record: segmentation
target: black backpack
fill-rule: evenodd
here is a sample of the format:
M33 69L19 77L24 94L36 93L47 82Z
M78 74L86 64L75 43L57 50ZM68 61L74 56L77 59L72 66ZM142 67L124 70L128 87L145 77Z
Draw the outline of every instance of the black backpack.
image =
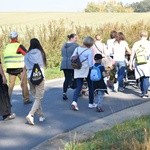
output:
M30 78L30 82L35 85L39 85L43 80L44 77L40 68L38 64L34 64Z

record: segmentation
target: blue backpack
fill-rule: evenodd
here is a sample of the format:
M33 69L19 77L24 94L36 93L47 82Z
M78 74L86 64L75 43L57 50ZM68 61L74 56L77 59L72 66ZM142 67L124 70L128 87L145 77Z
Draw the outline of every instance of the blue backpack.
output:
M102 76L100 69L100 67L101 65L96 66L94 65L91 70L90 75L90 79L93 81L97 81L101 80Z

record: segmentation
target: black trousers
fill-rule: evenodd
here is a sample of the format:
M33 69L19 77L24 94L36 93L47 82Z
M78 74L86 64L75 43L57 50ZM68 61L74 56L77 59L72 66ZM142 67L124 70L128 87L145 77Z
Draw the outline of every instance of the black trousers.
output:
M3 118L4 119L11 114L11 105L9 96L8 92L8 88L7 84L3 84L2 81L2 77L0 73L0 114Z
M74 79L74 70L72 69L65 69L63 70L65 79L63 85L63 93L66 93L69 86L72 80L73 77Z

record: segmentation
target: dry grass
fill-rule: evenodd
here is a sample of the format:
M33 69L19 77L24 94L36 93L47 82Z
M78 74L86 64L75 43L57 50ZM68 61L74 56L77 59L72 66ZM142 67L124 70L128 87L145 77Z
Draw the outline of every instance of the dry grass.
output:
M26 25L30 26L42 24L47 24L49 21L53 20L57 20L64 19L71 21L75 23L75 25L81 25L81 26L85 25L94 27L105 24L106 23L116 23L116 22L128 24L128 23L132 24L137 22L143 20L147 22L150 22L150 13L57 13L43 12L32 13L34 12L28 13L24 13L20 12L22 13L0 13L0 25L17 26L22 26Z
M130 47L138 38L138 34L141 29L146 29L150 32L150 25L149 27L150 19L150 13L0 13L0 50L2 50L8 41L8 35L10 31L15 30L19 33L19 39L22 44L27 48L29 47L29 42L31 38L36 37L40 40L47 54L48 64L50 68L54 67L58 67L60 65L61 55L61 47L63 43L67 40L67 35L71 33L77 33L79 39L78 43L81 44L83 37L89 35L93 37L98 33L102 35L104 43L108 39L111 30L115 30L124 32L126 39L129 43Z

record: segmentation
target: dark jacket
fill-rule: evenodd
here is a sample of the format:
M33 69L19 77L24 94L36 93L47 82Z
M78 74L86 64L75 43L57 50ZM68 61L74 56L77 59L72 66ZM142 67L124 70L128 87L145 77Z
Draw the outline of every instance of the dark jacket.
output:
M6 115L11 114L11 106L10 99L8 93L8 88L7 84L2 84L2 77L0 74L0 115L2 116Z
M104 81L104 78L103 75L100 81L93 81L93 86L94 90L95 90L99 89L104 91L105 93L109 93L107 91L107 87ZM105 71L105 69L103 65L102 64L99 68L101 73ZM97 63L94 65L97 66L101 64Z
M73 69L71 65L71 57L75 49L75 48L79 46L77 43L65 43L62 48L61 51L62 58L61 63L60 69L62 70L65 69Z

